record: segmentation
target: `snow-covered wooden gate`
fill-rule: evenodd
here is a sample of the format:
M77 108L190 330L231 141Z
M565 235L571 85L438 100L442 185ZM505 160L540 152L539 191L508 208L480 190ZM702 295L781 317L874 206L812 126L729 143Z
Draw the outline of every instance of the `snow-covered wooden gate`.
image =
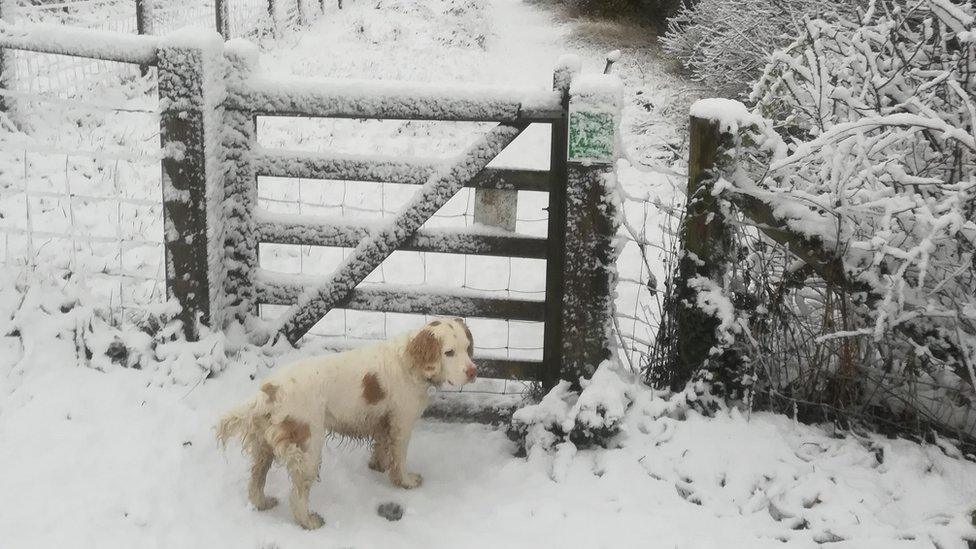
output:
M544 385L588 375L610 354L617 206L611 187L615 129L619 118L620 90L601 75L579 76L579 61L566 57L554 73L552 90L437 86L392 82L271 78L255 73L257 50L250 44L180 31L164 38L119 36L118 44L106 43L105 35L75 31L52 40L43 27L19 26L14 33L0 34L0 46L157 66L159 84L163 195L168 294L181 303L188 337L196 337L196 321L219 328L238 322L247 326L259 303L290 305L275 330L294 344L332 308L536 321L544 323L543 361L478 359L484 376L542 381ZM256 116L497 122L494 127L453 160L437 163L398 158L277 151L257 147ZM358 285L396 249L546 259L546 300L489 298L469 292ZM282 218L260 211L257 206L257 176L419 184L419 191L389 223L375 227L303 217ZM548 234L546 239L496 231L421 229L425 222L463 187L549 191ZM348 258L319 283L273 275L258 268L257 253L260 242L354 248ZM533 122L552 125L550 170L492 170L487 164Z

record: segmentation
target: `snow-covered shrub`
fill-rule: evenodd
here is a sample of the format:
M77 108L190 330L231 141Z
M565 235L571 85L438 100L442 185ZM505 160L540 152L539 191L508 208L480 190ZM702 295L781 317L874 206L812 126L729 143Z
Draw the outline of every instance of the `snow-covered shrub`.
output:
M553 455L551 477L558 481L564 478L569 464L579 450L598 448L617 448L625 446L631 435L644 435L661 430L655 423L665 416L680 419L695 407L693 402L697 397L693 390L671 395L660 393L642 383L637 376L613 361L604 361L589 380L581 380L582 391L572 391L570 382L564 380L558 384L536 404L528 405L514 412L507 433L517 446L516 455L536 459L546 455Z
M510 436L519 446L519 453L541 450L548 451L567 441L579 448L588 448L594 446L609 447L620 430L620 423L627 409L633 401L632 392L634 381L626 382L622 376L630 377L608 361L604 361L589 380L581 380L582 391L578 393L572 390L568 381L562 381L537 403L517 410L513 415L509 431Z
M812 403L857 410L860 414L876 405L898 415L901 421L919 418L951 426L971 436L976 430L968 420L976 377L976 178L976 38L973 6L944 0L923 0L911 3L876 0L858 18L810 19L795 42L774 54L752 97L757 102L751 131L740 132L739 169L715 189L740 206L744 198L765 204L788 232L793 253L819 249L822 257L839 257L837 269L828 260L802 262L784 246L759 237L747 208L727 206L728 221L739 221L737 258L728 269L726 289L755 295L748 337L738 342L750 349L771 401L784 396L792 405Z
M665 51L677 58L696 80L701 82L713 92L726 97L738 97L748 93L752 84L761 74L771 52L787 44L802 25L804 18L837 12L848 12L859 0L700 0L686 5L668 21L668 30L662 41Z
M74 357L79 365L104 372L125 368L153 371L152 383L158 385L192 385L223 370L228 363L227 355L236 349L227 335L204 331L199 341L189 343L184 339L178 304L170 302L150 306L121 319L90 299L83 282L71 279L63 280L38 270L25 277L7 271L0 276L0 339L4 339L0 361L0 375L23 374L16 369L29 362L26 358L35 353L47 353Z

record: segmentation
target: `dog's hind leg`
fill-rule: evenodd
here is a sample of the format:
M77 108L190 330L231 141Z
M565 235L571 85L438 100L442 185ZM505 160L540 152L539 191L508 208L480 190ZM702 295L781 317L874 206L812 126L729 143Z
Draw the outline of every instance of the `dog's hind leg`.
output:
M375 471L382 472L386 472L390 466L392 451L390 417L387 413L378 422L372 434L373 441L371 457L368 464L369 468Z
M276 498L265 495L265 486L268 472L274 459L274 455L272 447L262 440L258 443L254 444L250 450L252 462L251 469L251 475L249 485L249 499L256 509L261 511L269 509L275 506L278 502Z
M325 433L318 431L313 434L308 424L285 417L285 420L269 429L271 436L275 458L284 464L291 478L292 486L289 502L295 521L305 529L315 529L323 526L324 522L321 516L309 510L308 505L309 494L312 483L317 479Z
M311 485L317 479L321 453L321 440L317 449L310 448L306 451L301 451L296 447L287 452L285 463L292 481L292 489L289 500L293 515L297 523L306 529L315 529L321 527L324 523L322 517L308 508L308 502Z

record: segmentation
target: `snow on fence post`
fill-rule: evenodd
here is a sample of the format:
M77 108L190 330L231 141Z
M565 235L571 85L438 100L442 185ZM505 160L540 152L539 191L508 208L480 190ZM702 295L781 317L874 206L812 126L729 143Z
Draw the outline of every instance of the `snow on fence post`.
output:
M217 31L225 41L230 39L230 25L227 0L215 0L214 6L215 18L215 27Z
M577 75L570 86L568 156L565 207L564 255L561 339L562 367L561 376L578 388L580 378L592 376L599 364L611 356L611 341L616 275L615 263L617 254L615 240L620 223L621 207L615 188L614 166L617 155L617 132L623 100L622 84L616 76L602 74Z
M136 0L135 8L136 10L136 20L137 34L142 35L150 35L154 34L153 23L153 0ZM148 74L151 67L148 65L140 65L140 73L144 76Z
M565 250L563 242L566 228L566 198L568 131L569 89L574 75L580 71L581 61L576 55L564 55L557 62L553 75L553 88L560 96L561 117L551 122L551 148L550 152L547 247L546 268L546 314L543 339L543 359L544 369L541 381L545 389L553 388L560 378L562 356L561 349L561 336L564 256Z
M202 36L197 28L174 32L162 39L157 51L158 90L160 98L160 135L162 152L162 180L167 289L168 297L177 299L182 307L181 316L186 337L192 341L198 337L198 322L209 323L211 319L211 284L217 269L221 269L220 240L214 236L221 226L218 217L223 201L223 174L220 147L224 68L222 42L216 33Z
M716 330L719 320L699 307L697 286L692 281L701 277L719 281L728 252L730 235L719 207L718 198L712 192L718 175L728 168L735 135L724 130L719 119L696 115L693 107L690 123L690 142L686 214L680 229L681 253L675 285L675 353L669 369L661 378L675 391L682 390L695 373L705 365L711 349L718 344Z
M234 322L246 325L255 308L254 270L257 266L258 246L254 214L257 206L257 175L250 155L256 143L256 117L252 111L225 109L222 148L225 156L224 183L225 195L223 205L223 243L225 271L217 300L222 314L221 326ZM228 62L227 86L241 86L257 67L258 50L256 46L243 40L231 40L226 45L225 56Z

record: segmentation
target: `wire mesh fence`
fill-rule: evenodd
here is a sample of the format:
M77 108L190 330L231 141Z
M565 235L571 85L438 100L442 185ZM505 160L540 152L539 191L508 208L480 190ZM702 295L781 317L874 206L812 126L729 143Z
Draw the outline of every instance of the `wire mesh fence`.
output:
M63 278L81 279L107 314L118 321L147 304L166 300L162 256L162 225L159 183L158 118L155 101L144 90L154 84L149 77L116 87L99 102L24 94L18 96L18 109L32 115L16 128L7 119L0 134L0 263L9 268L43 271Z
M45 2L38 0L16 0L2 15L4 20L10 22L24 21L130 34L140 33L163 35L188 26L216 31L215 0L79 0L55 2ZM138 67L108 61L22 51L16 51L9 54L12 61L5 90L8 95L41 93L66 98L89 94L120 79L133 79L141 73ZM307 18L320 13L317 3L314 11L298 10L298 0L226 0L228 38L258 38L274 26L292 27L302 22L299 13L305 13Z
M43 272L59 277L83 280L107 316L119 322L142 309L166 300L159 141L159 119L155 72L124 63L8 49L0 98L8 110L0 110L0 266ZM130 34L142 31L160 35L189 25L214 29L214 0L145 0L147 21L139 25L136 0L84 0L62 1L20 0L3 4L4 21L40 23ZM231 36L246 36L267 27L269 17L267 0L226 0Z

